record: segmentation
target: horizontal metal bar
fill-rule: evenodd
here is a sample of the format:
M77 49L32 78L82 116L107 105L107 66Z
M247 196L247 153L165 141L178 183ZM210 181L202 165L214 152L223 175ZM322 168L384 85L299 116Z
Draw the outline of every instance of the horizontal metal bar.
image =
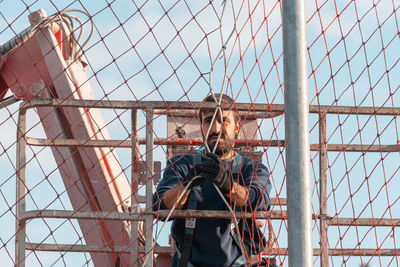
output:
M318 113L331 114L338 114L361 115L386 115L391 116L400 114L400 107L384 107L352 106L334 106L320 105L322 106L314 105L309 105L309 113L315 113L320 114Z
M38 218L57 218L80 219L93 219L116 220L124 220L129 221L144 220L144 215L153 215L153 216L161 219L166 217L169 211L167 210L133 213L105 212L75 211L49 210L33 210L22 213L18 220L23 221ZM377 226L400 226L400 219L380 218L360 218L356 219L352 218L335 218L331 216L325 216L329 225L332 226L368 226L372 227ZM214 218L219 219L232 218L231 212L218 210L176 210L172 213L171 218ZM253 218L260 219L284 220L287 218L287 214L285 210L282 211L274 210L269 212L263 211L254 212L254 216L250 213L235 212L235 215L239 218L245 218L249 219ZM321 218L319 217L321 216L313 214L313 220Z
M21 222L37 218L57 218L80 219L124 220L129 221L143 221L145 215L152 215L156 218L165 218L168 214L169 210L152 211L148 212L130 213L108 212L75 211L51 210L32 210L22 213L18 218ZM171 218L184 218L188 217L195 218L218 218L216 219L232 218L232 215L230 211L213 210L177 210L172 213ZM268 218L275 219L279 219L286 218L286 212L283 211L284 217L281 211L272 211L267 214L267 212L256 212L254 217L260 219L264 219ZM245 218L249 219L253 218L253 214L249 213L244 214L241 212L234 212L238 218Z
M57 252L61 251L66 252L93 252L106 253L115 252L126 253L130 253L129 246L114 246L113 248L109 247L92 245L59 244L48 244L30 243L26 243L26 249L34 251L44 251ZM383 256L397 256L400 254L400 250L388 249L354 249L349 248L345 249L329 249L329 256L374 256L378 255ZM166 246L156 246L154 249L154 253L159 255L164 254L171 255L173 251L172 247ZM283 255L287 255L288 253L286 248L281 248L277 249L273 248L263 252L270 256ZM313 249L313 256L320 256L320 249ZM145 251L144 247L140 245L139 250L140 253L144 253Z
M343 256L341 255L348 256L378 256L376 255L385 256L399 256L400 252L400 250L388 249L330 249L329 251L329 255L332 256Z
M71 139L52 139L54 140L38 138L26 137L26 141L28 145L37 146L75 146L98 147L109 147L130 148L133 143L129 140L93 140ZM344 151L349 152L398 152L399 150L400 144L390 145L353 145L327 144L327 151L340 152ZM157 145L190 146L199 146L203 144L203 139L187 139L183 138L179 139L155 138L153 142ZM236 140L235 144L238 146L263 147L284 147L286 143L282 140ZM319 151L320 148L319 144L311 144L309 148L313 151ZM145 138L139 138L139 144L145 144Z
M398 152L399 150L400 144L388 145L369 145L365 144L361 145L352 145L332 144L327 144L327 151L338 152L344 151L349 152ZM319 145L316 144L314 145L315 144L311 145L311 150L314 151L319 151Z
M90 245L66 244L48 244L30 243L26 243L26 249L36 251L51 251L58 252L62 251L67 252L97 252L106 253L115 252L130 253L129 245L125 246L118 246L110 247L106 246ZM157 254L171 254L173 251L172 247L166 246L155 246L153 251ZM139 253L144 253L145 251L144 247L139 246Z
M340 218L330 218L328 222L330 226L389 226L391 227L396 226L400 226L400 219L380 218L360 218L356 219L352 218L342 218L338 217Z
M146 109L150 107L160 110L173 110L177 109L190 110L196 110L200 107L209 108L214 108L216 103L188 102L164 101L131 101L101 100L77 100L55 99L34 99L29 101L25 101L21 104L20 109L28 109L41 106L83 107L92 108L121 109ZM392 116L400 114L400 107L368 107L344 106L309 105L309 113L342 114L367 115L387 115ZM279 112L284 112L284 104L273 104L243 103L235 103L235 109L238 111L265 112L265 114Z
M11 96L10 96L0 101L0 109L1 109L7 106L17 102L21 100L17 98L13 95Z
M232 218L232 214L230 211L216 210L176 210L172 213L171 218L206 218L221 219ZM259 219L268 219L266 218L275 219L286 219L287 215L286 216L286 211L279 211L271 211L267 212L265 211L260 211L252 213L244 213L237 211L235 213L236 217L240 219L250 219L254 218ZM165 218L168 214L169 210L161 210L153 213L157 218L161 219Z
M52 139L54 140L38 138L26 137L26 141L28 145L39 146L76 146L99 147L110 147L131 148L132 144L131 140L94 140L72 139ZM175 139L159 138L155 138L153 142L157 145L194 145L196 146L204 144L201 139ZM146 144L146 138L139 138L139 144Z
M270 198L271 205L276 206L286 206L287 204L287 199L285 198ZM137 195L139 196L136 196L138 203L145 203L146 199L145 200L145 196L141 195Z
M28 145L39 146L76 146L99 147L111 147L130 148L132 144L131 140L94 140L72 139L55 139L51 140L49 139L26 137L26 141ZM190 139L182 138L173 139L163 138L155 138L153 142L157 145L167 145L182 146L186 146L190 145L197 146L203 145L203 140L199 138L194 138ZM238 140L234 143L239 146L265 146L280 147L284 146L284 140ZM146 139L144 138L139 138L139 144L146 144Z
M389 249L357 249L348 248L346 249L329 249L329 256L378 256L376 255L385 256L398 256L400 253L400 248L399 250ZM267 255L273 256L282 255L288 255L288 250L285 248L280 248L278 249L270 249L266 251ZM313 256L320 256L320 249L313 249Z
M271 205L278 206L286 206L287 204L287 199L285 198L270 198L270 201Z
M23 213L18 218L21 222L37 218L58 218L63 219L61 218L78 219L94 219L99 220L97 219L108 220L114 220L135 221L144 220L142 216L146 214L145 212L141 213L131 213L109 212L104 212L106 211L100 212L86 211L56 210L31 210Z
M215 108L215 103L190 102L160 101L129 101L107 100L89 100L45 99L34 99L29 101L25 101L21 104L20 109L28 109L41 106L79 107L94 108L117 109L146 109L150 107L154 109L160 110L159 112L170 110L188 110L199 109L200 107L209 108ZM253 112L283 112L283 105L279 104L274 104L270 105L264 104L240 103L236 103L234 108L238 111L245 111L250 110Z
M266 112L265 110L263 111L258 111L254 112L253 110L249 110L245 111L238 111L239 115L239 117L243 120L251 120L259 118L270 118L279 116L284 114L284 112L282 111ZM197 118L197 111L195 110L183 110L185 111L179 110L166 110L160 109L162 110L156 110L155 109L154 114L160 115L164 115L178 117L188 117Z

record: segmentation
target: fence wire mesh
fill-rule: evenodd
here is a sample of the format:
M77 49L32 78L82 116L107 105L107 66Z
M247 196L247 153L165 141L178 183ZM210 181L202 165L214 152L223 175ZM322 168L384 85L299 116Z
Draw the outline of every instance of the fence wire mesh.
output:
M157 265L162 266L172 251L168 238L170 223L161 231L162 222L152 219L146 197L160 179L168 158L176 152L191 153L200 146L198 104L207 94L223 92L233 98L243 126L237 145L248 157L260 159L270 171L272 211L259 220L261 231L270 242L265 247L263 257L287 267L286 173L283 101L282 1L185 1L136 1L128 0L100 1L2 0L0 6L0 96L3 100L0 105L0 260L6 266L19 265L23 260L27 266L113 266L117 260L124 266L143 262L147 254L143 246L150 236L159 236L155 250ZM399 266L398 227L400 223L399 190L400 184L399 135L398 116L400 112L400 59L399 0L310 1L306 3L311 159L314 265L320 265L324 256L330 266ZM13 96L26 101L26 133L24 133L20 107ZM35 99L57 99L51 106L39 106ZM103 212L103 219L89 220L88 211ZM25 239L24 253L16 252L16 239ZM131 222L125 215L135 211L143 221ZM72 108L71 99L92 100L78 106ZM36 211L33 219L21 220L25 211ZM112 145L99 147L100 140L111 140ZM132 108L137 109L137 126L133 122ZM150 135L154 136L154 146L145 145ZM246 210L238 215L255 215L254 211ZM54 210L65 211L63 216L55 216ZM149 116L150 105L155 105L153 116ZM138 147L135 153L131 148L136 139ZM138 256L134 259L128 257L131 250ZM16 186L19 182L20 190L16 197ZM48 13L34 13L41 8ZM26 181L20 182L24 170ZM121 220L105 220L115 216Z

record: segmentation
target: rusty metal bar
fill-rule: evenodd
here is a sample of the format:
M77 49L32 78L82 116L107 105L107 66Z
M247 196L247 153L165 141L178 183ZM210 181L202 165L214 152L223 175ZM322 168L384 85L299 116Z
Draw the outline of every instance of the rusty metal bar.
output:
M17 266L24 267L25 265L25 231L26 221L21 218L26 211L26 200L25 198L27 190L26 189L26 145L25 141L26 127L26 111L20 111L18 118L17 136L16 159L16 224L15 247L15 261Z
M331 218L329 221L329 225L340 226L358 226L373 227L377 226L384 227L384 226L389 227L399 227L400 225L400 219L380 218L357 218L359 219L351 218L342 218L338 217L340 218Z
M400 253L400 249L397 250L393 249L330 249L329 255L334 256L343 256L341 255L350 256L378 256L376 255L383 256L398 256Z
M399 144L391 145L349 145L333 144L329 144L327 145L327 149L328 151L339 152L343 151L350 152L398 152L399 150L400 145ZM311 146L311 150L316 151L316 149Z
M73 139L55 139L53 140L38 138L27 137L27 144L35 146L76 146L99 147L103 146L112 147L121 147L130 148L132 144L131 140L95 140ZM190 145L194 146L198 146L203 145L203 140L198 138L190 138L192 139L184 138L171 139L165 138L154 138L154 145L164 145L185 146ZM267 146L280 147L284 146L284 140L238 140L234 143L237 145L244 146ZM146 138L139 138L139 144L146 144Z
M278 206L286 206L287 204L287 199L285 198L270 198L271 205ZM139 203L146 203L146 201L145 196L139 195L137 198Z
M177 109L192 110L201 107L211 108L215 107L215 103L189 102L161 101L143 101L137 102L133 101L99 100L77 100L55 99L31 99L33 100L23 102L20 109L28 109L41 106L82 107L116 109L146 109L150 107L160 110L172 110ZM309 105L309 113L342 114L373 115L388 115L392 116L400 114L400 107L367 107L345 106ZM284 104L278 104L240 103L236 103L235 107L237 111L246 111L251 110L254 112L263 112L267 113L284 112Z
M283 111L277 111L271 112L267 110L268 111L258 111L254 112L253 110L248 110L246 111L238 111L239 117L243 120L249 119L250 120L260 118L269 118L276 117L282 115L283 115ZM171 110L156 109L158 110L154 110L154 114L159 115L163 115L179 117L193 117L193 119L198 119L197 116L197 111L195 110L183 110L185 111L174 109L176 110Z
M282 206L286 206L287 204L287 199L285 198L270 198L270 201L271 205Z
M364 256L375 256L379 254L381 256L398 256L400 252L400 250L388 249L353 249L350 248L346 249L329 249L329 256L359 256L357 257ZM269 255L288 255L288 253L287 249L282 248L280 249L271 249L271 251L268 250ZM319 256L321 252L320 253L320 249L313 249L313 256Z
M329 249L329 256L358 256L356 257L365 256L397 256L400 254L400 250L390 249L353 249L349 248L347 249ZM274 249L268 250L268 255L274 256L283 255L288 255L288 250L283 248L279 248L281 249ZM321 252L320 253L320 249L313 249L313 256L319 256Z
M132 109L131 114L131 155L132 159L131 172L131 211L135 213L139 212L138 189L138 184L139 184L137 172L138 172L139 152L139 147L138 124L138 113L136 109ZM131 222L130 234L131 232L130 257L130 266L139 266L139 260L138 231L138 222L133 220Z
M145 211L136 213L132 212L128 213L110 212L75 211L55 210L31 210L21 214L21 221L25 222L26 221L38 218L56 218L61 219L65 218L76 219L87 219L98 220L98 219L111 220L144 221L146 216L150 216L160 218L165 218L170 210L150 211ZM212 210L194 212L190 210L177 210L172 213L171 218L184 218L188 217L199 218L217 218L221 219L232 218L232 213L228 211ZM244 213L237 211L235 213L238 218L249 219L253 218L253 216L258 219L264 219L268 218L275 219L286 219L286 212L284 211L256 212L254 215L250 213Z
M25 223L28 220L39 218L55 218L86 219L122 220L131 221L135 220L139 221L143 221L145 217L143 216L152 216L159 219L164 218L168 215L169 210L151 211L147 211L134 213L104 212L96 212L86 211L88 212L57 210L31 210L20 214L19 219L21 223ZM353 226L366 227L396 227L400 226L400 219L380 218L360 218L356 219L352 218L340 218L329 216L325 216L329 225ZM199 211L183 210L176 210L172 213L171 218L184 218L188 217L193 218L208 218L221 219L232 218L232 214L228 211L214 210ZM234 212L237 218L249 219L254 218L259 219L286 220L287 216L287 211L273 211L275 210L267 212L263 211L258 211L253 213L243 213L238 211ZM323 217L314 214L312 217L313 220Z
M171 213L171 218L193 218L216 219L224 219L229 218L230 220L233 216L231 212L227 210L226 211L220 210L176 210ZM238 219L249 219L253 218L260 219L267 219L269 218L273 220L277 219L282 220L282 219L286 220L287 216L287 211L270 211L268 212L264 211L260 211L252 213L244 213L236 211L234 213ZM154 216L158 219L164 219L168 214L169 210L158 210L160 211L153 212Z
M17 102L21 100L17 98L13 95L14 96L10 96L0 101L0 109L5 108L7 106Z
M53 251L76 252L89 252L112 253L131 253L131 249L124 246L116 246L112 247L91 245L66 244L53 244L31 243L26 243L26 249L34 251ZM154 254L171 254L173 250L172 247L160 246L154 246ZM145 251L144 247L140 246L142 247L137 248L139 253L144 253Z
M324 105L320 106L316 105L310 105L309 108L309 112L312 113L338 114L361 115L387 115L391 116L400 114L400 108L396 107L368 107L346 106L328 106Z
M153 156L154 142L153 125L154 111L153 107L148 107L146 111L146 156L147 168L146 175L147 179L146 184L146 210L148 211L152 210L153 183L153 175L154 171ZM153 248L153 215L145 215L145 254L148 259L144 266L149 267L153 267L153 258L154 256L152 248Z
M190 102L160 101L128 101L106 100L83 100L61 99L52 98L54 99L32 99L32 100L23 102L22 109L27 109L42 106L79 107L101 108L110 109L142 109L146 110L150 108L167 111L172 109L187 110L199 109L199 107L211 108L215 108L215 103ZM236 103L235 107L237 111L246 111L251 110L254 112L283 112L284 109L282 104L262 104Z
M73 139L55 139L53 140L38 138L27 137L27 144L35 146L74 146L97 147L110 147L131 148L132 144L132 140L95 140ZM203 141L199 139L175 139L159 138L154 139L154 144L157 145L193 145L197 146L203 144ZM138 144L146 144L146 138L138 138Z
M114 212L102 211L98 212L88 211L59 210L31 210L25 212L21 214L20 221L26 221L38 218L56 218L60 219L65 218L65 219L69 218L74 219L89 219L96 220L100 219L109 220L121 220L125 221L140 220L144 220L144 215L153 214L151 213L140 212L134 213L135 212L127 213Z
M320 182L319 180L320 197L319 201L320 207L320 247L321 251L320 258L320 267L329 267L329 254L328 231L328 224L326 221L326 216L328 212L327 201L327 156L326 123L326 118L325 114L320 113L319 124L319 142L320 146L319 157L319 164Z
M71 139L56 139L52 140L39 138L26 137L26 144L34 146L76 146L99 147L111 147L130 148L132 144L131 140L93 140ZM327 144L327 151L338 152L346 151L347 152L398 152L400 146L396 144L394 145L353 145L331 144ZM159 138L154 138L154 145L195 146L199 146L203 144L203 140L195 138L191 139L179 138L175 139ZM285 140L236 140L235 144L239 146L262 147L285 147ZM310 151L319 151L320 149L319 144L310 144ZM139 138L139 144L145 144L146 142L145 138Z

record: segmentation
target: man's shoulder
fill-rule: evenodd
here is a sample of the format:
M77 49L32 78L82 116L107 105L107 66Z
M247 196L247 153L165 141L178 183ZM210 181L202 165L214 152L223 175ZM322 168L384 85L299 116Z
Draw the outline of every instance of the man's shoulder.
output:
M251 157L247 156L241 156L243 160L243 164L246 165L252 165L256 166L263 163L261 163L261 162Z
M242 167L246 168L257 169L264 169L268 170L266 166L260 161L259 161L256 159L246 156L242 156L243 160Z

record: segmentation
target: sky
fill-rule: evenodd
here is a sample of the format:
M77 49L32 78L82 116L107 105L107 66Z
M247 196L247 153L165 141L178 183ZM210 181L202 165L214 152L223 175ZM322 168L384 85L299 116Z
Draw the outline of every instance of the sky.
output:
M113 1L18 1L4 0L0 2L0 43L4 43L28 26L28 14L40 8L45 9L48 15L67 9L83 9L91 15L95 26L94 33L83 51L88 63L86 73L95 99L146 101L201 101L212 87L213 93L223 90L238 102L251 103L284 104L281 11L280 1L232 1L228 1L224 13L222 1L150 1L117 0ZM399 107L400 100L399 51L399 0L316 1L306 0L308 101L311 105L348 106ZM399 218L399 153L328 152L328 214L341 217L356 217ZM2 171L0 182L0 240L4 245L0 249L0 259L11 266L14 255L15 156L16 126L18 103L0 110L0 167ZM328 144L399 145L397 116L344 115L328 114L327 119ZM27 209L44 208L72 209L50 148L32 147L28 149L28 187L32 188ZM396 248L399 238L395 230L369 227L332 227L329 231L330 246L334 248L356 248L360 242L362 248ZM80 232L77 222L61 224L57 221L34 220L29 224L28 238L40 242L75 243ZM263 154L263 162L271 171L272 197L286 197L284 148L259 147ZM129 140L130 112L118 110L101 110L112 139ZM31 254L27 257L28 266L63 266L70 261L85 266L85 255L67 254L63 262L58 253L39 253L37 257ZM270 140L285 140L284 116L258 119L259 131L257 139ZM335 257L331 259L331 266L354 266L363 262L375 266L399 265L396 257ZM313 212L318 213L319 171L318 152L311 152L310 174ZM29 137L46 137L36 112L32 109L28 114ZM279 247L287 246L286 223L275 220L274 227ZM130 174L130 150L121 148L115 150L129 180ZM309 116L310 140L312 144L318 143L318 113ZM154 134L159 137L167 137L165 116L158 116L154 122ZM165 147L157 146L154 153L155 160L165 167ZM313 245L318 248L319 227L318 221L313 221ZM90 23L86 17L76 13L84 23L83 41L88 37ZM226 56L220 58L221 38L226 41L234 30L226 46ZM144 137L144 113L139 114L140 135ZM51 229L59 227L49 239L45 239ZM280 256L278 260L287 266L287 258ZM140 149L142 155L147 154L143 145ZM164 233L160 243L167 243ZM315 257L314 264L319 266L319 259ZM211 67L216 58L216 62L211 73ZM274 210L287 209L277 206ZM228 79L223 83L225 72Z

